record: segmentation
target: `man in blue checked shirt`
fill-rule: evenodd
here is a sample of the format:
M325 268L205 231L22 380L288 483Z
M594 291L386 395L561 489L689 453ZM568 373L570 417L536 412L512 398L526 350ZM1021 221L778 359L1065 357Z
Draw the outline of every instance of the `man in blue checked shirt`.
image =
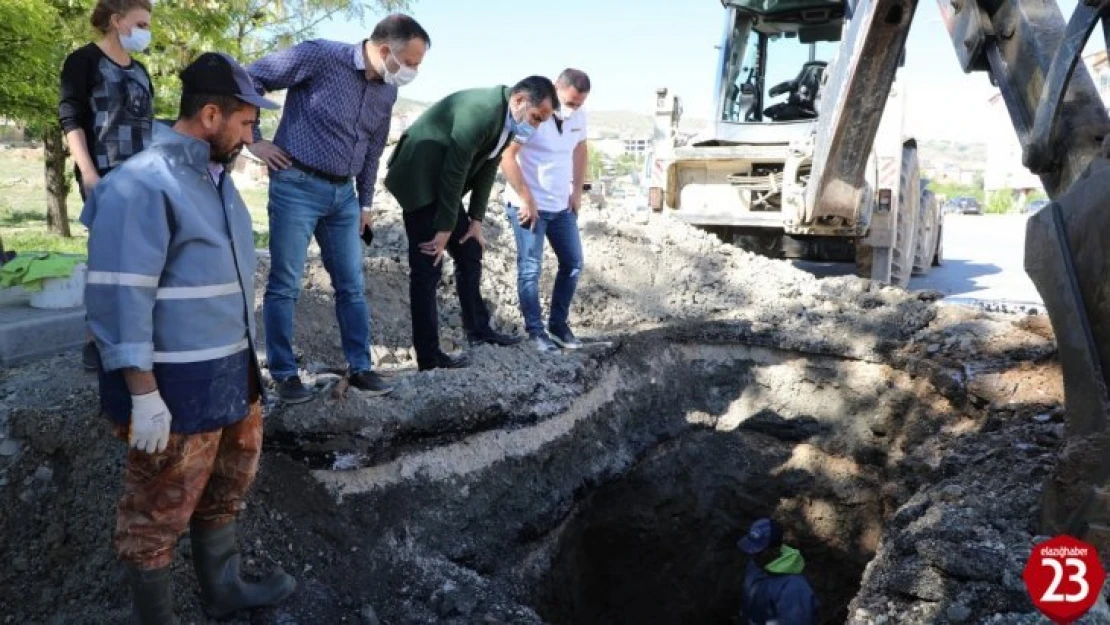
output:
M371 370L369 309L366 303L360 234L371 225L371 209L379 162L385 147L398 88L413 80L431 42L427 33L412 17L396 14L379 21L368 40L353 44L317 39L268 55L246 68L260 92L287 90L281 121L272 142L263 140L256 127L255 143L248 148L268 165L270 172L269 203L271 268L263 305L267 360L281 400L292 404L312 400L312 391L301 382L292 346L294 308L298 299L309 240L315 235L335 292L336 313L351 386L375 395L388 394L393 388Z

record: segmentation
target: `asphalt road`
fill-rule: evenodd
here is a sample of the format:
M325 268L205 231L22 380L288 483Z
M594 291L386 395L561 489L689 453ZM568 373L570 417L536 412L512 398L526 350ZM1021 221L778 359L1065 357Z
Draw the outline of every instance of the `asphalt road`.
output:
M916 290L932 290L942 292L949 300L1008 304L1020 307L1037 307L1042 305L1040 297L1023 268L1026 215L945 215L944 239L944 265L932 268L927 276L913 277L909 288ZM850 264L819 263L799 261L795 265L819 276L844 275L853 273Z

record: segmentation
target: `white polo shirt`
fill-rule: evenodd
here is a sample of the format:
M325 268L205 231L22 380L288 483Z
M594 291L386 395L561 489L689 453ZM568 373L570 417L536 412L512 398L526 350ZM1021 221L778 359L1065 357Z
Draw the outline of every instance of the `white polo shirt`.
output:
M522 171L524 180L535 199L537 210L548 212L559 212L568 209L573 181L573 151L578 144L586 140L587 115L585 110L579 109L569 120L562 123L562 134L558 131L554 117L540 125L529 141L521 146L517 153L516 160ZM523 203L511 185L506 186L506 199L514 205L519 206Z

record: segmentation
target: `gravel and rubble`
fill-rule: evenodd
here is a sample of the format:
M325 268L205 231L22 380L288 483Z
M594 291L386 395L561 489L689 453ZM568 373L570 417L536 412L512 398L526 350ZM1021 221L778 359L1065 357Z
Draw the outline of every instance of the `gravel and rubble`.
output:
M397 384L394 394L380 398L330 392L342 359L329 282L318 259L310 259L297 311L295 340L306 378L323 392L309 405L267 407L267 444L258 481L243 517L241 542L249 572L279 564L299 578L297 601L240 618L235 623L460 623L728 622L738 607L736 539L756 515L774 513L785 518L830 606L826 623L1041 623L1019 581L1024 560L1035 539L1039 491L1063 443L1062 388L1051 329L1044 315L1004 315L937 302L937 294L907 292L855 278L816 279L784 262L754 256L680 223L659 217L640 224L632 213L586 208L581 219L586 266L570 318L576 333L598 345L578 352L538 354L528 346L467 348L447 258L439 296L443 347L471 353L471 369L416 373L410 346L406 246L400 211L383 191L375 218L375 242L365 261L375 366ZM95 378L81 372L75 353L0 372L0 559L0 623L122 623L130 597L111 553L111 535L124 451L97 415ZM520 333L512 232L495 203L489 209L483 290L498 330ZM173 567L178 613L185 622L203 622L185 537ZM556 259L547 253L542 293L549 292ZM257 300L259 318L268 262L261 259ZM1086 622L1110 622L1103 605ZM621 601L637 609L615 612L605 607Z

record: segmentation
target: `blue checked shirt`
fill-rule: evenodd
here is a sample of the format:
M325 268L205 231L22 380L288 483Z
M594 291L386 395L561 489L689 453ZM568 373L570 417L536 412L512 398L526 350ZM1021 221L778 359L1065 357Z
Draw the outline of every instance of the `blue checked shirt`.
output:
M378 167L388 136L392 110L397 98L397 87L366 78L362 43L351 44L318 39L304 42L260 59L246 68L261 92L287 90L281 121L273 140L275 144L303 164L331 175L355 178L360 205L367 209L372 203ZM256 125L255 140L261 139L261 133Z

